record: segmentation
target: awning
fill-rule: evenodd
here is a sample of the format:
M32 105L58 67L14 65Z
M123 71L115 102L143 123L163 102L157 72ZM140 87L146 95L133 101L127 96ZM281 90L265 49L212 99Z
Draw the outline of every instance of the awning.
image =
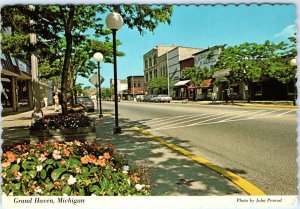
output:
M174 83L174 87L178 87L186 85L190 80L182 80L184 81L180 81L175 84Z
M200 85L196 84L192 84L188 86L188 89L195 89L206 88L211 87L211 83L212 79L206 79L205 81L204 79Z
M1 82L11 82L9 78L5 78L1 77Z
M207 88L211 86L211 83L212 79L205 79L207 80L203 80L202 84L201 82L201 87L203 88Z

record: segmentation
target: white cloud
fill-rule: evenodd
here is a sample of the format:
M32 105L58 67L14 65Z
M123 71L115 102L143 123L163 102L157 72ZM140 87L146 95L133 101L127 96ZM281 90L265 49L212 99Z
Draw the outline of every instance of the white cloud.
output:
M274 38L275 36L275 38L280 37L287 37L285 38L289 37L294 36L294 35L297 31L296 25L294 24L292 25L290 25L286 27L279 33L275 34Z

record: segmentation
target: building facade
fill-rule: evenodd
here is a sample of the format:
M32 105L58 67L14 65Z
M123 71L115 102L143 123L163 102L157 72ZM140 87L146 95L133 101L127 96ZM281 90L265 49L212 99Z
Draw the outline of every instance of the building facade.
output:
M148 89L149 83L153 80L158 77L167 77L167 55L165 55L163 59L160 57L176 47L175 45L172 46L156 46L145 54L144 54L143 58L144 64L144 92L148 94L148 93L151 94Z
M133 100L134 97L136 97L136 95L143 95L144 93L144 76L129 76L127 77L128 93L128 100Z

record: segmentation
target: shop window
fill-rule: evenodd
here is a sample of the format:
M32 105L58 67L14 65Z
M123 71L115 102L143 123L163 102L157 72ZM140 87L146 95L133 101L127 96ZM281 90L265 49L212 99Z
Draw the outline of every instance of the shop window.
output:
M254 83L254 95L257 96L262 96L262 83L260 82L256 82L258 83Z

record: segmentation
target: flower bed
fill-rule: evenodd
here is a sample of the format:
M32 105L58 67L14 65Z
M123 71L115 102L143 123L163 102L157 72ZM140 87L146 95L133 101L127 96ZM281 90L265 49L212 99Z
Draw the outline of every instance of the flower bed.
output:
M129 166L126 159L115 151L112 145L105 147L100 147L93 143L84 143L77 141L60 143L47 141L38 144L20 145L8 148L4 148L2 160L2 171L1 175L3 180L2 187L3 194L16 196L39 195L61 196L64 195L83 195L87 196L94 195L108 195L112 196L121 195L149 195L149 181L144 168L140 166Z
M30 141L36 143L43 140L52 140L52 139L60 141L69 140L88 140L93 141L96 137L95 128L93 124L93 120L87 116L83 114L69 114L65 116L61 114L50 115L46 115L41 119L40 119L30 127Z

